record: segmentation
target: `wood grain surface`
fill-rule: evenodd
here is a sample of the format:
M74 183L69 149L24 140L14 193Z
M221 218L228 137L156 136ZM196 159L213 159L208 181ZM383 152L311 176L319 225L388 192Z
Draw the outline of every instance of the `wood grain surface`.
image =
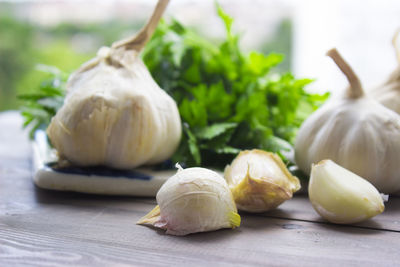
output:
M26 134L21 129L21 118L14 112L0 113L0 266L184 266L338 266L398 266L400 261L400 198L390 198L384 213L366 222L356 225L335 225L326 222L318 216L312 208L306 195L297 195L274 211L257 215L242 213L242 226L234 230L222 230L179 237L165 235L163 231L136 225L135 222L154 207L155 200L150 198L112 197L43 190L35 187L32 182L30 146Z

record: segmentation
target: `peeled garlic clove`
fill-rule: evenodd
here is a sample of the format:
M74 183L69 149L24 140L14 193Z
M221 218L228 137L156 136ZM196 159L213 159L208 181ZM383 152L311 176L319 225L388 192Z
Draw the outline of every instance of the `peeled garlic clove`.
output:
M386 193L392 193L400 190L400 141L400 116L366 95L357 76L336 50L332 49L328 53L344 73L350 82L350 86L343 97L336 99L331 99L315 112L303 123L298 132L295 143L295 159L298 166L305 174L310 174L311 165L325 159L330 159L345 168L368 180L380 191Z
M275 208L288 199L292 198L293 193L300 189L300 183L298 178L294 176L289 172L279 156L275 154L260 150L254 149L240 152L240 154L233 160L232 164L225 167L224 175L231 190L236 204L239 210L251 212L264 212Z
M341 224L347 224L360 222L384 212L384 205L383 200L380 194L374 186L366 180L361 177L338 165L330 160L324 160L312 166L311 175L308 190L310 200L314 208L322 217L331 222Z
M51 142L56 149L60 158L66 159L74 165L87 166L102 165L122 169L129 169L141 165L161 162L169 158L177 148L181 137L181 122L176 103L155 82L139 56L140 52L152 35L169 0L160 0L150 20L142 30L134 38L114 43L111 48L104 47L99 50L97 57L86 63L77 71L70 76L67 86L67 94L63 105L52 120L47 130Z
M241 219L239 215L231 193L226 182L220 175L213 171L203 168L196 168L179 169L177 174L168 179L158 192L156 197L158 205L149 213L138 221L137 224L148 224L158 228L165 229L167 234L176 235L186 235L191 233L211 231L223 228L232 228L239 227Z
M397 68L393 71L387 80L381 85L374 88L370 90L370 94L373 98L386 107L394 111L400 115L400 49L397 43L398 36L400 32L400 28L395 34L392 41L396 54L398 64Z

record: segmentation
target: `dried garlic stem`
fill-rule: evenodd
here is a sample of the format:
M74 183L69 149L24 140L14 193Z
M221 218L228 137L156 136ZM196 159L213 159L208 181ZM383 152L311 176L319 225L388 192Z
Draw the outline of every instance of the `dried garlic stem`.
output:
M400 66L400 50L397 42L400 32L400 27L395 33L392 40L392 43L394 47L397 59L397 60Z
M344 74L348 80L350 84L350 86L347 91L347 96L350 98L358 98L364 95L364 92L360 81L358 77L350 66L343 58L337 50L335 47L327 52L327 56L331 57L339 68Z
M112 45L112 48L116 48L123 47L127 50L131 50L140 51L150 39L154 32L170 0L159 0L151 17L147 24L142 28L138 34L134 36L127 39L116 42Z

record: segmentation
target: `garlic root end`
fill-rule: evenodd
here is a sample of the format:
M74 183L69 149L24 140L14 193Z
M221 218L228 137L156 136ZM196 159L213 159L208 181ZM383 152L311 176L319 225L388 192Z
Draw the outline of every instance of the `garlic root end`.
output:
M137 222L136 224L141 225L145 224L146 225L154 225L158 220L159 222L160 216L160 208L158 204L156 207L138 221Z

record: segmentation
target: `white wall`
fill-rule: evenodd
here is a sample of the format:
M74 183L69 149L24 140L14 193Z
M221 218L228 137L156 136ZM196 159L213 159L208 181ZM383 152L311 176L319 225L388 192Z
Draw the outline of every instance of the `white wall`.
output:
M321 91L331 90L338 91L347 86L347 82L331 60L325 56L325 52L332 47L336 47L350 64L359 76L365 88L369 88L382 82L396 66L397 62L391 40L394 33L400 26L400 0L337 0L331 1L321 0L294 1L294 55L293 62L296 75L315 78L318 80L310 87L314 90Z

